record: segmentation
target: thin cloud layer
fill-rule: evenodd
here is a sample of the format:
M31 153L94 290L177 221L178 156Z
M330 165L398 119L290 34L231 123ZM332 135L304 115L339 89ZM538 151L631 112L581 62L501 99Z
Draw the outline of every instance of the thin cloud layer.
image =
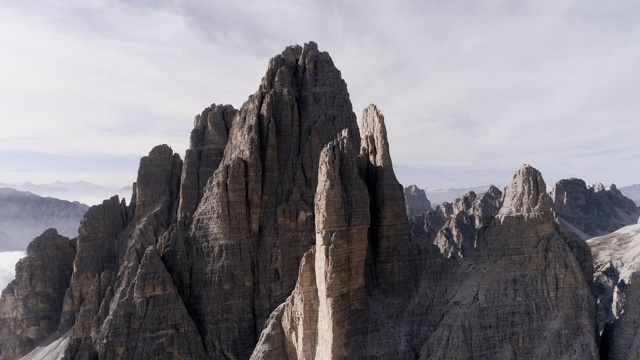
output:
M26 255L26 251L13 251L9 252L0 252L0 293L15 277L15 266L18 261Z
M636 146L640 108L640 4L633 1L606 2L570 0L551 2L480 1L349 1L213 1L52 1L18 2L0 5L2 53L0 57L0 117L3 129L0 135L0 153L39 152L62 156L141 157L157 144L166 143L182 154L186 148L193 117L211 103L230 103L238 107L256 90L269 58L291 44L317 41L321 49L329 52L346 79L357 116L368 103L376 103L385 113L393 157L401 182L434 188L509 182L512 172L525 162L540 168L549 184L567 176L622 185L640 182L636 167L640 159L640 147ZM76 174L88 172L80 162L76 169L65 169L67 182ZM122 185L135 180L135 170L122 173ZM3 166L0 176L10 176L9 166Z

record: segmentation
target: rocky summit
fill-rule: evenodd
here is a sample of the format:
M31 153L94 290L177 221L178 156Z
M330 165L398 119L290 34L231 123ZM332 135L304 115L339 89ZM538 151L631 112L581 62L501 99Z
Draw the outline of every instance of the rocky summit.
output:
M598 183L588 188L583 180L573 178L559 181L554 187L551 193L554 211L565 225L584 240L597 236L602 236L617 230L624 226L636 224L640 216L640 210L632 200L624 196L614 184L608 187Z
M628 313L619 326L603 335L596 317L598 307L593 282L593 263L589 246L561 221L540 172L527 164L518 170L504 193L492 186L479 195L471 191L454 203L444 203L432 210L418 190L405 191L395 177L384 115L374 104L364 109L358 126L346 85L330 56L313 43L289 47L272 59L257 90L238 110L229 105L214 104L197 114L184 160L167 145L159 145L142 158L130 203L115 197L87 210L75 239L68 239L49 229L30 245L27 257L18 264L17 277L0 297L0 358L9 359L406 359L589 359L608 358L608 345L636 336L631 328L638 307L629 302ZM413 196L422 199L418 210L408 199ZM409 220L407 212L419 212Z
M406 212L408 217L412 217L428 211L432 209L431 203L428 199L424 190L419 188L415 185L410 185L404 189L404 193L406 205Z

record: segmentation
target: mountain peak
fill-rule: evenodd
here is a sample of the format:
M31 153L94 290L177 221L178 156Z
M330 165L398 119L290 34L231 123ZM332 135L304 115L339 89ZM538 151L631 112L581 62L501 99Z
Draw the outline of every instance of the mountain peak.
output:
M504 199L504 203L498 215L500 217L522 215L527 217L532 216L538 216L551 213L551 203L549 195L546 192L546 185L540 171L527 164L523 164L516 172L513 177L511 185L507 187Z

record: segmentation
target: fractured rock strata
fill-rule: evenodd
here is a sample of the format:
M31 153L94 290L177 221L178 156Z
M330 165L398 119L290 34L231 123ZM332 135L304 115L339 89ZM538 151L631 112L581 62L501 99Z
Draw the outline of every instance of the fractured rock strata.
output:
M573 178L559 181L554 187L551 194L553 201L553 209L564 224L580 237L586 240L592 237L608 234L624 226L635 224L640 217L640 210L632 200L627 198L612 184L608 189L598 183L590 187L586 186L583 180Z
M452 204L446 202L438 205L436 209L410 219L412 235L424 242L435 244L445 258L462 258L469 255L476 246L478 231L489 223L502 207L502 192L494 186L490 186L487 190L479 195L472 191L469 192Z
M596 359L598 354L595 338L594 300L591 294L591 264L589 249L554 221L545 190L545 185L538 171L525 165L516 174L505 194L505 203L499 213L478 235L477 248L467 257L457 260L431 258L425 269L419 298L415 299L416 312L427 314L420 327L416 327L421 359L506 358L550 359L571 358Z
M3 291L0 301L0 355L2 359L16 359L25 355L38 345L56 333L60 324L64 296L69 284L73 268L73 261L76 253L72 243L69 239L58 234L55 229L48 229L28 245L26 257L20 260L16 266L16 278Z
M403 190L393 171L384 117L373 104L364 110L360 132L345 84L329 55L312 43L290 47L272 59L259 88L238 111L228 106L213 105L196 118L191 143L184 162L167 145L159 145L142 159L130 205L115 197L89 209L80 227L69 285L57 294L62 303L52 345L66 346L65 359L207 358L212 359L464 359L468 358L589 359L598 358L595 298L592 292L592 264L589 248L556 222L541 174L528 165L518 171L503 198L495 187L478 196L473 192L456 202L422 214L423 223L407 220ZM25 321L18 315L12 332L0 338L0 350L16 342ZM434 242L443 227L452 231L444 243L455 256L444 256ZM37 344L30 343L19 348L22 354ZM420 232L422 237L411 236L410 229ZM15 301L8 294L0 302ZM9 311L2 307L0 319Z
M424 190L419 188L415 185L411 185L404 188L404 193L406 205L406 213L409 218L413 217L428 211L432 209L431 203L427 198L426 194Z

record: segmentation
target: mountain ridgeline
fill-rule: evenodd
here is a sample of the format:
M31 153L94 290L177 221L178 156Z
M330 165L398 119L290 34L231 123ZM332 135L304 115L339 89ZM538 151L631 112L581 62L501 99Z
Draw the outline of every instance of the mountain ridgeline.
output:
M271 60L260 86L238 111L229 105L213 105L197 115L184 161L166 145L157 146L142 159L130 204L115 196L87 210L76 238L69 240L50 230L29 249L28 256L17 265L17 278L1 293L0 310L0 358L131 359L592 359L622 351L613 331L601 337L593 281L593 262L588 245L558 220L541 174L529 165L519 169L504 194L496 188L420 214L408 221L404 190L395 177L383 114L374 104L364 109L359 128L345 83L329 55L312 43L289 47Z
M29 192L16 190L11 188L0 188L0 251L10 251L25 250L29 242L49 228L55 228L64 236L75 237L78 233L78 227L83 216L89 207L80 203L39 196Z

